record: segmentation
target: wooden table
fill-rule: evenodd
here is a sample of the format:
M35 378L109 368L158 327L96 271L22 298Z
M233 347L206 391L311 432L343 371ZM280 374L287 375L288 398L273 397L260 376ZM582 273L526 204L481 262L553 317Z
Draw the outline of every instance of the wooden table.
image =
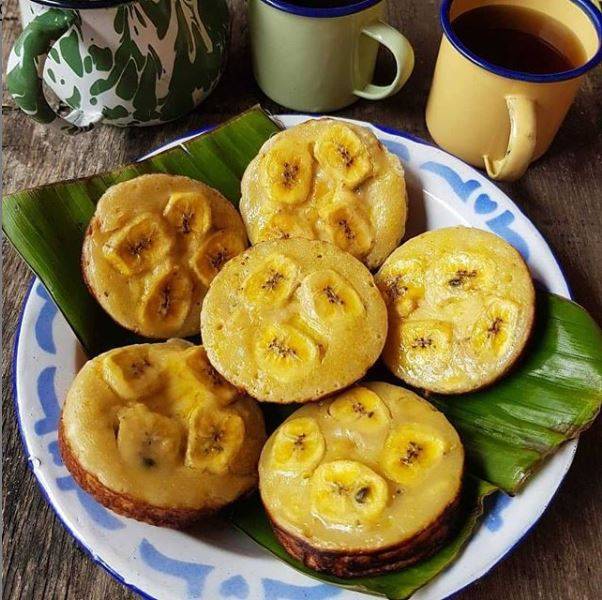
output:
M4 265L3 362L3 432L4 478L3 591L6 599L44 598L95 599L135 597L90 560L61 525L40 492L23 454L11 397L12 374L10 370L13 339L23 298L32 274L6 242L3 246ZM520 182L501 186L522 208L547 239L564 268L576 300L599 318L602 299L602 107L602 68L590 75L549 153L533 167ZM255 85L250 66L244 0L230 0L234 22L230 63L218 88L199 110L179 122L155 128L121 130L107 127L71 139L34 124L19 111L5 92L3 99L4 193L53 181L96 173L132 160L164 142L205 124L218 123L258 102L276 114L283 109L266 98ZM466 599L598 599L602 592L601 504L602 500L602 423L600 419L582 439L573 466L554 501L530 535L502 564L457 597ZM390 21L405 32L416 49L416 70L406 87L397 97L375 103L361 101L340 115L382 123L428 139L423 113L439 40L438 3L433 0L391 0ZM8 0L4 21L3 44L4 61L20 28L15 0Z

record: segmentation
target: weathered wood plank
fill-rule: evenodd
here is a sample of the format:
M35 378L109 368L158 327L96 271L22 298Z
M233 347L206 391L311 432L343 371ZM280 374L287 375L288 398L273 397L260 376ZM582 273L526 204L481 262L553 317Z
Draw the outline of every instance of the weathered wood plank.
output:
M29 272L9 245L4 241L3 384L3 468L4 530L3 592L6 599L49 598L81 599L130 598L135 596L92 563L63 528L40 493L24 459L12 404L12 345L22 301L30 279ZM602 73L600 69L589 77L550 152L519 182L502 186L536 224L551 245L564 269L576 299L599 318L602 314L602 235L602 110ZM33 124L18 111L7 94L3 94L4 192L98 172L135 159L154 147L201 125L219 122L259 101L273 113L283 110L260 93L251 75L244 0L231 0L234 21L230 62L222 82L204 105L184 120L158 128L121 130L106 128L71 139ZM575 462L558 495L534 531L516 551L485 578L461 594L462 598L545 600L552 598L582 600L598 598L602 585L600 532L602 517L598 509L602 495L602 459L598 450L602 442L602 425L599 421L581 440ZM423 112L439 41L437 2L431 0L390 1L390 21L404 31L416 48L417 68L406 88L396 97L378 103L360 102L340 114L400 128L426 138ZM9 0L5 7L3 34L3 63L19 30L16 0ZM387 78L387 60L380 76Z

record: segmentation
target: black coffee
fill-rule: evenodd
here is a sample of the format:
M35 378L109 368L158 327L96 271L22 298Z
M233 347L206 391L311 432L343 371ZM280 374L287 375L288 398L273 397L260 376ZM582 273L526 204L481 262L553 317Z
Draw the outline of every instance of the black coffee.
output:
M491 5L474 9L462 14L453 21L452 28L463 44L475 54L494 65L516 71L533 74L549 74L571 70L585 63L586 55L582 45L574 32L561 22L541 12L519 6Z
M291 0L287 0L287 3L298 6L310 8L336 8L348 6L356 4L361 0Z

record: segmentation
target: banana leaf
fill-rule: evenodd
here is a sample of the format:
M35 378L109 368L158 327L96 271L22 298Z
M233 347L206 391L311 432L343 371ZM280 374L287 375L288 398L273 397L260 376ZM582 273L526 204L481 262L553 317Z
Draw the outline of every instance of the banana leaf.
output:
M492 387L475 393L451 397L430 396L429 400L444 412L460 433L468 455L473 473L512 494L516 493L549 455L553 453L562 443L576 436L591 424L599 412L602 396L602 332L591 316L578 304L540 290L537 295L537 319L531 341L522 361L515 370Z
M563 443L588 427L599 411L602 392L602 334L593 319L579 306L567 300L541 292L538 299L538 318L533 340L522 363L514 372L489 389L461 397L430 397L459 431L466 446L470 469L475 477L469 477L465 488L463 517L454 538L439 553L415 566L390 575L346 581L311 572L284 553L272 534L264 512L257 498L238 505L231 515L232 522L268 550L295 567L320 580L394 598L404 598L429 581L455 558L475 528L486 496L498 487L514 494L529 478L539 465ZM90 357L109 348L131 343L137 339L113 323L88 293L80 272L80 252L85 229L98 199L110 185L149 172L163 172L190 176L216 187L237 206L242 173L260 146L280 128L261 108L253 108L215 129L145 161L86 179L57 183L8 195L3 200L2 224L7 237L47 288ZM270 407L266 412L270 425L274 426L285 416L281 409Z

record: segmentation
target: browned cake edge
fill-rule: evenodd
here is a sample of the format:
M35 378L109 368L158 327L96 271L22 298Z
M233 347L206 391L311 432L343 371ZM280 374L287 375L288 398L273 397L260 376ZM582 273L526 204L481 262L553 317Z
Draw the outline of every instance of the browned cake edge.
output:
M85 491L93 496L100 504L121 515L157 526L178 529L185 529L202 518L215 514L223 506L209 506L198 509L156 506L127 494L114 491L102 484L96 476L85 470L73 452L66 438L62 419L61 417L58 436L59 449L65 465L79 486Z
M343 578L347 578L380 575L402 569L429 557L438 551L453 532L455 527L459 508L461 503L461 487L456 496L433 522L412 537L400 543L373 550L325 550L314 547L310 543L279 526L266 509L272 528L277 538L287 552L310 569Z

